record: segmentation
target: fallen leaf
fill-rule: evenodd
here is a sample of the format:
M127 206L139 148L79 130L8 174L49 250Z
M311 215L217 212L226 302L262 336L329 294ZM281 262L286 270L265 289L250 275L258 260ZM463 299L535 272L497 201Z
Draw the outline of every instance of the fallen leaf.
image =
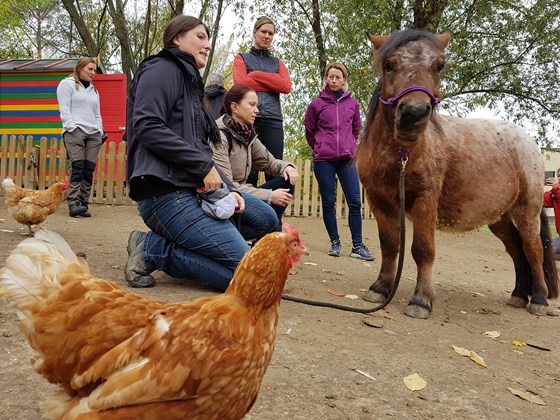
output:
M526 345L526 342L515 340L514 341L513 339L512 344L517 347L521 347Z
M356 372L372 380L375 380L375 378L371 375L366 372L363 371L358 369L352 369Z
M327 294L328 293L335 296L340 297L345 297L346 295L346 293L340 291L332 290L327 290Z
M319 265L317 263L309 262L304 262L304 265L308 265L315 266Z
M545 401L539 396L530 392L526 391L522 391L512 388L508 388L509 391L513 394L521 398L534 404L543 405L547 405Z
M492 338L496 338L500 336L501 335L499 331L487 331L483 333L484 336Z
M481 366L486 367L487 367L483 358L481 357L473 351L470 351L470 353L469 358Z
M464 348L453 346L452 346L455 352L460 355L465 356L470 356L470 350Z
M404 383L407 388L412 391L422 390L423 389L427 386L427 382L416 373L413 374L405 377L404 376L403 381Z
M468 357L473 361L481 366L486 367L487 367L484 361L484 359L474 352L470 350L463 348L455 346L452 346L455 352L460 355Z

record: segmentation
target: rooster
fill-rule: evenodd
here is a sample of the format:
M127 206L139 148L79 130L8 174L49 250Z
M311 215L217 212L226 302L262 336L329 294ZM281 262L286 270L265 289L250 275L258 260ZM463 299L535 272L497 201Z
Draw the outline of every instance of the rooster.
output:
M280 300L290 269L307 251L296 230L286 225L286 231L272 233L262 238L242 259L225 294L179 303L168 303L142 297L125 290L113 283L93 276L84 260L78 260L68 245L59 235L44 229L19 244L7 259L5 267L0 270L0 284L17 309L20 317L20 326L37 355L32 362L35 370L51 382L62 386L58 394L42 405L48 419L242 419L254 403L274 349Z
M2 181L2 185L5 191L5 201L12 216L18 223L26 225L29 230L29 236L33 236L32 225L38 225L44 221L48 216L56 211L64 199L64 193L69 187L68 182L64 180L53 184L46 190L36 190L19 187L10 178L6 178Z

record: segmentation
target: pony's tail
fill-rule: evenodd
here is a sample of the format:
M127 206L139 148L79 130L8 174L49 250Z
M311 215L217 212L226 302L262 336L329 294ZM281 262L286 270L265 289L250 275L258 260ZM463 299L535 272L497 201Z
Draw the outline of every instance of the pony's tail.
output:
M544 253L543 263L544 279L548 289L548 299L556 299L559 295L559 281L555 257L555 251L553 247L548 224L548 217L543 209L541 212L541 227L540 234Z

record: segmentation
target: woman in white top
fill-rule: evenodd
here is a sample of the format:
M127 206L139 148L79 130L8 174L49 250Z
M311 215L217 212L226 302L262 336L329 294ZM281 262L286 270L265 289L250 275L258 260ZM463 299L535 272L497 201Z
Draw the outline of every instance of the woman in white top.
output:
M67 196L70 217L91 217L88 206L98 154L102 143L102 137L103 131L99 95L92 83L97 67L95 60L88 57L82 57L77 62L73 73L59 83L57 90L57 96L63 128L62 136L71 165L69 182L70 186Z

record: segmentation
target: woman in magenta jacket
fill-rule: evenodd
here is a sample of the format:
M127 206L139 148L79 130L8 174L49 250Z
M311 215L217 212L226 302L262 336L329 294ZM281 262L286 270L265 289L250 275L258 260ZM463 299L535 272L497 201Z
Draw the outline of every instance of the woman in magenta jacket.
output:
M343 63L332 63L327 67L324 79L324 87L319 96L310 103L305 116L305 129L307 141L313 151L314 173L318 182L322 202L323 218L331 243L328 255L340 257L341 247L335 212L335 174L341 184L349 210L348 219L353 244L350 256L372 261L374 257L362 241L362 220L361 209L362 205L359 180L355 164L356 145L361 125L359 105L347 90L347 71Z

